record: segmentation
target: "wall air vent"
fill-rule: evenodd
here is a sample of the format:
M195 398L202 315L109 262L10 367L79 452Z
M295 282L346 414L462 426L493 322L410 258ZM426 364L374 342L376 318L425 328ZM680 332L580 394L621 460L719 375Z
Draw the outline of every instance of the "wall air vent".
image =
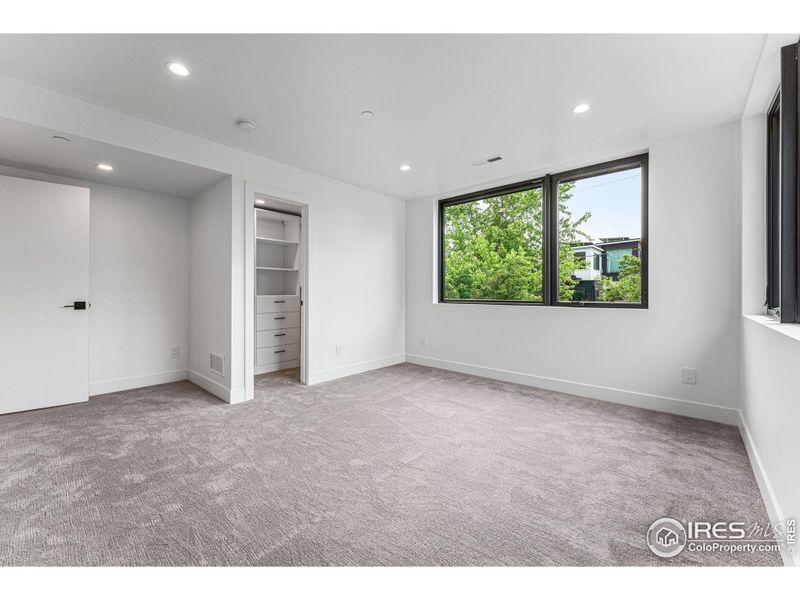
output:
M502 156L498 155L495 155L490 157L470 162L471 166L480 166L488 164L497 162L502 160Z
M211 353L209 355L209 367L211 371L224 376L225 366L225 357L217 354Z

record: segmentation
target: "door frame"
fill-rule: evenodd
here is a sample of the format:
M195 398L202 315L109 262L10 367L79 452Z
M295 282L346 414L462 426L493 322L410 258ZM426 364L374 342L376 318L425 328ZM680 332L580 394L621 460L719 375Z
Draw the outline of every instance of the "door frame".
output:
M256 249L255 232L255 200L259 197L284 203L296 208L301 217L301 241L302 245L301 260L302 269L301 288L301 333L300 380L302 384L307 384L310 370L310 331L312 324L308 309L309 300L310 258L310 222L309 217L311 197L287 190L272 187L252 181L245 181L245 262L245 305L244 334L245 346L244 350L245 370L245 399L254 399L255 357L255 256Z

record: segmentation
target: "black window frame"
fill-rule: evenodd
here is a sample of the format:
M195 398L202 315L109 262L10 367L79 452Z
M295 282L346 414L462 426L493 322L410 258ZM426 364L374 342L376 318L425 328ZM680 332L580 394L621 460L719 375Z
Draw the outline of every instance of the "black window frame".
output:
M780 197L780 88L774 98L767 113L766 180L766 260L766 297L765 304L768 311L777 311L780 307L780 214L781 207Z
M800 324L800 133L800 93L798 89L800 78L799 43L781 47L780 60L780 85L766 115L766 287L765 307L768 315L778 318L781 323Z
M440 303L457 304L523 305L544 305L546 300L546 291L547 247L547 218L545 178L541 177L470 193L445 199L439 201L438 214L438 233L439 239L438 250L439 291L438 295ZM545 271L543 278L543 301L514 300L445 299L444 254L444 212L446 207L528 190L541 187L543 196L542 204L543 210L543 260Z
M781 48L780 113L780 298L780 322L785 323L800 323L800 230L800 182L798 178L800 155L798 144L798 122L800 118L800 95L797 90L800 78L798 55L800 44L796 43Z
M549 174L519 182L438 200L438 302L442 304L466 304L616 308L649 309L649 297L648 188L649 153L645 152L624 158L608 161L554 174ZM640 303L608 302L558 301L558 186L560 182L571 181L628 170L641 168L641 263L642 299ZM541 186L543 197L543 301L463 299L445 299L445 286L444 215L446 207L536 188Z

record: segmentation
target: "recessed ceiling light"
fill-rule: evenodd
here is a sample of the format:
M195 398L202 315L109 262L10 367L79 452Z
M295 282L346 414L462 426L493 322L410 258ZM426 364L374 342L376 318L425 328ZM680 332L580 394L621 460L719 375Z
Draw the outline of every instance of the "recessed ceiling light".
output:
M96 165L99 170L106 171L113 171L113 166L109 164L104 163L100 163Z
M408 164L404 164L400 166L400 170L406 172L410 170L411 168Z
M51 138L55 141L62 143L70 143L71 141L70 139L64 136L56 135L55 135Z
M361 114L362 118L369 119L373 118L375 113L369 110L365 110L361 112Z
M261 199L256 199L255 203L261 205L265 204L265 200Z
M577 114L581 114L587 112L590 108L589 104L581 103L576 106L572 109L573 113Z
M188 76L190 72L188 68L184 65L180 63L176 62L169 62L166 66L172 73L178 76L184 77Z

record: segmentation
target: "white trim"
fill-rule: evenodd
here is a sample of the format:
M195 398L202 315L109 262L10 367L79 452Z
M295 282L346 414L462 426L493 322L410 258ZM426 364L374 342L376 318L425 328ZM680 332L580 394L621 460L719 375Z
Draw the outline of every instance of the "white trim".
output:
M186 380L188 377L188 369L181 369L170 371L160 372L130 377L92 382L89 383L89 395L93 396L132 389Z
M308 383L312 385L345 377L406 362L406 355L402 354L398 354L377 359L324 370L313 373Z
M585 397L679 415L718 422L730 425L737 425L739 421L738 409L680 399L565 380L505 370L411 354L406 354L406 360L411 363L514 383Z
M229 391L229 397L227 401L230 404L235 404L246 401L246 391L244 387L240 387L238 388L234 388Z
M234 392L227 388L222 384L211 379L193 370L188 370L188 380L226 402L231 403L239 402L244 396L244 392L242 388Z
M791 323L782 323L771 317L764 315L743 315L744 318L792 339L800 342L800 325Z
M784 522L786 518L775 495L768 476L744 417L740 411L738 426L759 488L771 523ZM785 566L800 566L800 556L789 557L782 550L781 554Z

